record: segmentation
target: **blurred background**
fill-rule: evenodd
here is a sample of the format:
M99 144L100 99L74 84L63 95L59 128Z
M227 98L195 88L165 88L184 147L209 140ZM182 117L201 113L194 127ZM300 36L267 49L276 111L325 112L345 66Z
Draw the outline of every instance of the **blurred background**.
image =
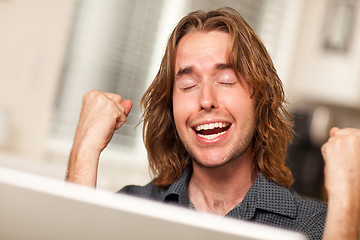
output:
M296 178L295 188L307 197L325 199L322 187L322 171L323 165L319 148L326 140L330 126L349 127L360 127L360 2L356 0L182 0L0 0L0 165L27 171L57 179L64 179L68 159L79 115L82 96L92 88L117 93L135 102L132 113L127 122L116 134L112 142L102 155L99 170L98 187L114 192L127 184L146 184L150 178L147 166L146 152L141 138L142 126L138 125L141 115L139 104L142 95L157 72L168 36L178 21L188 12L199 9L211 10L226 5L237 9L254 29L266 45L281 79L289 102L288 109L294 115L297 138L289 150L289 161Z

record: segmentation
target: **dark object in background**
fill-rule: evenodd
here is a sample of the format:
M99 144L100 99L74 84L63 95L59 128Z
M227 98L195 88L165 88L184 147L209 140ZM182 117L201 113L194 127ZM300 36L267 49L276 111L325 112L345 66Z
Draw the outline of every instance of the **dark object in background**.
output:
M295 179L293 187L299 194L305 197L320 200L325 200L323 193L324 162L321 153L320 147L313 144L310 138L310 128L312 117L312 111L295 112L292 115L294 119L294 129L296 134L293 143L288 146L288 161Z

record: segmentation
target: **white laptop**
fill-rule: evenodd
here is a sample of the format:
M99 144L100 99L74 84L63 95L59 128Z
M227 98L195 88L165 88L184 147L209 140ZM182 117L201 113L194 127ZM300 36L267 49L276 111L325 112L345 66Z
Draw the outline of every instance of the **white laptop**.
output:
M135 197L98 190L67 183L61 181L0 167L0 239L34 239L38 240L47 239L84 239L88 240L97 239L154 239L158 240L162 239L173 240L183 239L192 240L196 239L217 240L239 240L274 239L279 240L306 239L302 234L262 225L201 213L195 211Z

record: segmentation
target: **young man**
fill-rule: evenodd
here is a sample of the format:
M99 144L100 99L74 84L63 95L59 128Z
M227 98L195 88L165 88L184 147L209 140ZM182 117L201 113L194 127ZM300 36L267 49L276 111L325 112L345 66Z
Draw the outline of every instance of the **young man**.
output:
M148 153L149 163L154 175L154 180L146 186L126 186L121 192L165 202L171 202L187 207L240 219L245 219L302 232L312 239L321 239L326 220L324 239L357 239L360 214L360 130L332 128L329 141L322 148L325 164L325 184L329 198L328 207L322 203L305 200L289 189L293 181L291 173L285 163L287 143L292 140L291 119L283 105L285 101L282 86L268 53L258 37L241 16L234 9L224 8L208 12L199 11L191 13L182 19L171 34L158 74L142 99L145 143ZM110 141L115 130L121 127L130 111L132 104L130 100L123 100L118 94L90 91L84 98L78 127L69 161L67 181L96 187L97 169L100 154Z

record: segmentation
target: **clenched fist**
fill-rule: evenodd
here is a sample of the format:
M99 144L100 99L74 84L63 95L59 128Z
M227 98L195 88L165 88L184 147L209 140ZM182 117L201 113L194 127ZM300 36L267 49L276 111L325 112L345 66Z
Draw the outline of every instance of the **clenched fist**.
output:
M67 176L67 180L73 182L86 185L96 186L97 171L99 158L101 153L111 140L115 130L119 129L124 124L129 113L132 107L132 102L129 100L123 100L121 96L116 94L94 90L92 90L83 97L82 106L78 126L76 132L73 147L70 156Z
M132 102L129 100L123 100L121 96L111 93L92 90L84 96L78 126L75 137L75 143L80 144L85 142L91 147L101 152L107 145L110 141L114 133L114 131L118 129L124 124L132 106Z
M346 128L347 129L332 128L330 131L330 139L323 145L321 150L325 161L325 186L329 195L338 196L342 194L360 195L360 130L356 129Z

